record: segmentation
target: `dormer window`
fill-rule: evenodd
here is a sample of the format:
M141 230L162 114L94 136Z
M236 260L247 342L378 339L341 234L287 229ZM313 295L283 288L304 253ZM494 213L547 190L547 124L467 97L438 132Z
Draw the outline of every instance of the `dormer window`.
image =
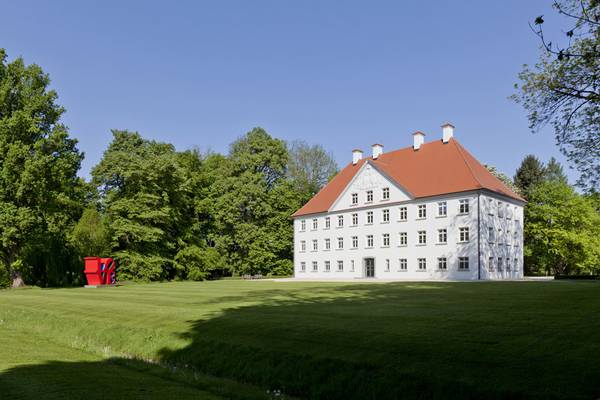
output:
M389 200L390 192L388 187L382 189L382 200Z
M368 190L366 193L366 202L372 202L373 200L373 192L372 190Z
M354 205L358 204L358 193L352 193L351 198L352 196L352 204Z

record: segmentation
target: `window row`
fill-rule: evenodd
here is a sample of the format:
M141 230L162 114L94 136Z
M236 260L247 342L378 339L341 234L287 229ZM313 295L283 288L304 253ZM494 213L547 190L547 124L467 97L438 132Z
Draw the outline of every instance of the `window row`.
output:
M492 198L488 198L488 207L487 205L489 215L496 215L500 218L504 218L508 219L517 218L518 214L517 207L501 201L497 201Z
M511 240L509 232L505 232L500 228L497 229L493 227L488 227L488 243L496 243L500 245L504 244L509 245L513 244L515 246L519 246L521 238L518 231L514 231L512 234L512 242Z
M470 232L469 227L458 227L458 243L465 243L470 241ZM422 246L427 245L427 231L423 230L418 230L416 237L416 245ZM437 244L447 244L448 236L448 230L445 228L437 230ZM407 232L399 232L397 238L397 246L408 246L408 236ZM389 247L391 243L391 237L389 233L382 233L380 241L380 247ZM373 248L375 244L374 234L364 235L365 248ZM350 248L355 249L359 248L359 236L350 236ZM344 249L344 237L336 237L336 249L340 250ZM311 241L311 251L319 251L319 242L316 238ZM325 238L323 250L331 250L332 243L330 238ZM301 239L300 244L300 252L305 252L307 249L307 241Z
M437 217L447 217L447 201L437 203ZM416 219L427 219L427 204L422 204L417 206L417 214ZM398 222L408 221L408 207L404 206L398 208ZM464 199L459 201L459 214L465 214L469 213L469 199ZM379 223L390 223L390 209L382 209L380 216ZM369 225L374 223L374 211L366 211L364 224ZM359 213L352 213L350 216L351 220L350 221L351 226L355 226L359 225ZM339 228L344 227L345 220L344 215L336 215L336 226ZM319 226L319 218L313 218L311 222L311 230L317 230ZM331 217L328 216L324 218L324 229L331 229ZM304 219L300 221L300 231L306 231L307 221Z
M469 257L457 257L456 270L461 271L470 271ZM438 257L434 268L439 271L448 271L449 267L449 260L445 257ZM408 258L399 258L397 261L397 272L407 272L409 268ZM428 270L427 259L425 258L417 258L415 264L415 270L423 272ZM392 268L390 259L385 259L384 262L383 271L390 272ZM323 272L331 272L331 261L323 261ZM313 272L319 272L319 263L316 261L311 261L311 267ZM343 260L338 260L336 264L337 266L337 271L342 272L344 271L344 264ZM300 262L300 272L307 272L307 262ZM350 260L350 272L354 272L354 260Z
M489 257L487 267L488 271L493 272L495 271L500 272L506 271L504 272L519 272L519 258L513 258L513 264L511 265L511 258L495 257Z
M390 192L389 187L386 187L381 189L381 199L382 201L389 200L390 196ZM367 190L365 193L365 203L372 203L374 198L374 194L373 190ZM359 203L359 193L352 193L351 196L351 204L354 205L358 205Z

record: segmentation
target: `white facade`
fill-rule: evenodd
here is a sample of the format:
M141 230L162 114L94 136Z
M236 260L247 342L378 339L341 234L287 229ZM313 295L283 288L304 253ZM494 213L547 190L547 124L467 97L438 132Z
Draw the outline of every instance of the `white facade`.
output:
M486 190L480 190L414 199L367 161L326 213L299 216L294 219L294 274L296 279L345 279L362 278L412 280L459 280L520 279L523 275L523 212L522 203L505 196ZM373 275L369 270L374 263Z

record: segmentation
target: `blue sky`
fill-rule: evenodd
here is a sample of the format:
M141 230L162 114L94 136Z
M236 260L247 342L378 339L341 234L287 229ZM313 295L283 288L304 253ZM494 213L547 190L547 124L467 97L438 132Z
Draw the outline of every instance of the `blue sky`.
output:
M466 1L423 2L419 1L222 1L132 2L126 1L3 1L0 28L0 47L6 48L10 60L22 55L27 63L38 63L49 73L62 105L68 110L63 119L87 156L80 175L87 176L111 140L110 128L136 130L146 137L173 143L179 149L194 147L227 153L229 143L253 127L262 125L271 135L287 140L301 139L320 144L333 153L340 166L350 161L352 148L359 147L369 154L371 143L384 143L386 151L411 145L413 131L423 130L427 141L441 138L441 124L448 120L456 126L455 137L482 162L492 164L511 176L525 154L532 153L545 160L554 155L566 166L549 129L535 135L529 132L525 111L508 99L523 63L535 63L539 44L527 24L541 13L553 18L549 0L488 2ZM577 175L569 170L571 182Z

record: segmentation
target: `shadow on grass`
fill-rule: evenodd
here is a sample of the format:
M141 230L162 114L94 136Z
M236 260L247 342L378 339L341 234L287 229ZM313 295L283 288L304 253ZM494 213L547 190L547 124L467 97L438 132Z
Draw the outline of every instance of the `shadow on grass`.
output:
M167 369L121 359L91 363L51 363L39 366L16 367L0 375L0 388L8 383L10 398L34 398L16 396L19 385L38 382L51 395L43 398L210 398L210 392L226 398L261 398L267 390L280 390L287 395L315 399L532 399L592 399L600 397L600 347L597 334L600 330L598 287L563 286L571 293L547 291L547 286L524 283L489 284L457 283L380 284L285 286L280 289L254 290L239 296L218 297L222 303L246 303L242 306L227 308L207 319L192 321L190 330L181 334L190 344L180 349L161 349L158 358ZM85 388L90 380L102 388L100 394ZM229 388L219 378L233 382ZM171 370L185 371L178 377ZM197 374L217 378L198 378Z

